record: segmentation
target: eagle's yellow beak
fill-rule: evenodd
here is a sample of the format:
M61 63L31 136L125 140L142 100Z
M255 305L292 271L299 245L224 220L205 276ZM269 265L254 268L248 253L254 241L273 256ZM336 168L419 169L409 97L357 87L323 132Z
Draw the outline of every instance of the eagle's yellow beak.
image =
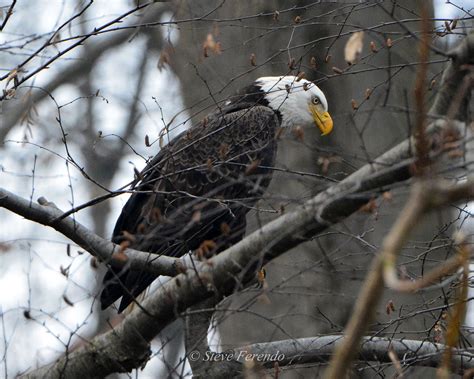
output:
M323 136L327 135L332 131L333 127L333 121L330 115L327 111L323 111L323 112L316 106L312 104L309 107L314 121L316 125L320 130Z

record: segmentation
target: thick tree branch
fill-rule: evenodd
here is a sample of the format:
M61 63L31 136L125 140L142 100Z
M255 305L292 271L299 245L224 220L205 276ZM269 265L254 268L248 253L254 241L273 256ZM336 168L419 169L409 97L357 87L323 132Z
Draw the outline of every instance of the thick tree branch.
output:
M325 335L327 336L309 337L252 344L232 349L222 353L209 352L204 356L200 351L198 356L195 351L191 355L196 360L206 360L214 364L207 366L205 370L196 375L193 369L193 377L204 378L229 378L244 377L242 363L252 361L266 368L271 370L277 361L279 367L290 366L302 364L324 364L333 356L334 350L344 343L345 337L338 335ZM376 337L362 337L361 346L355 358L361 362L375 361L383 363L391 363L390 351L396 356L402 368L412 366L431 367L436 368L442 363L443 355L449 347L443 344L417 340ZM458 374L462 374L464 370L474 368L474 355L464 350L453 349L453 361Z
M363 337L357 359L363 361L391 362L388 352L392 349L398 357L402 365L411 365L431 367L436 367L442 362L442 354L448 347L442 344L416 340L373 337ZM278 364L283 365L306 363L326 362L332 355L336 347L343 343L345 336L328 336L314 337L254 344L238 350L255 354L279 354L285 357ZM474 367L474 355L465 351L457 350L453 354L456 366L461 370Z
M450 115L450 108L459 90L468 70L467 65L474 64L474 32L470 32L466 38L455 48L449 54L452 59L450 63L446 68L443 74L441 87L428 114L443 115L449 115L453 118L464 121L466 113L467 105L469 99L469 95L459 101L463 104L459 104L456 114Z

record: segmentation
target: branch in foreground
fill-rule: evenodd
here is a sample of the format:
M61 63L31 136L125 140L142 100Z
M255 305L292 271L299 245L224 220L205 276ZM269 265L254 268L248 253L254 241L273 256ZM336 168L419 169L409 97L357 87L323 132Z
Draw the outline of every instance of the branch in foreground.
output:
M420 182L415 185L410 198L383 243L380 254L374 258L355 305L354 311L345 331L346 340L338 346L328 369L325 374L325 378L334 379L344 377L357 351L360 341L375 313L375 309L382 294L384 281L383 274L387 264L393 265L393 256L397 256L412 231L426 213L433 209L437 209L450 204L474 199L474 179L469 179L464 183L452 186L432 180Z
M408 179L410 175L412 141L405 141L380 157L375 164L368 164L341 182L320 193L303 205L271 222L251 234L238 243L208 261L202 272L197 273L190 270L172 279L147 297L141 307L137 307L113 330L94 338L91 343L74 352L70 352L51 365L42 367L24 376L31 378L74 376L79 373L83 376L103 376L115 372L125 372L144 364L149 357L149 342L167 325L173 321L189 307L212 295L219 296L232 294L242 284L240 277L246 270L258 261L273 259L355 212L374 195L373 191L385 186ZM441 132L446 123L440 120L430 127L428 133ZM461 131L465 128L463 123L454 122L449 125Z
M374 259L355 305L354 312L346 328L344 343L338 347L328 369L325 373L325 378L337 379L344 376L356 352L361 338L374 313L374 309L383 290L383 276L382 276L385 254L382 253ZM466 104L470 97L470 90L463 94L464 98L458 98L457 93L462 87L468 70L463 66L474 62L474 32L471 32L457 47L450 52L452 59L443 74L441 87L428 113L443 116L458 117L463 120L466 113ZM405 207L388 237L384 241L382 251L389 249L396 251L401 248L409 231L415 226L416 222L411 218L428 210L421 207L414 199L410 206ZM442 206L450 202L458 201L464 198L472 198L472 193L464 184L451 189L437 188L438 194L431 196L430 209ZM454 98L459 102L458 115L451 114ZM425 188L426 194L432 194L430 187ZM438 196L452 196L449 198L442 198ZM467 184L472 186L472 181Z

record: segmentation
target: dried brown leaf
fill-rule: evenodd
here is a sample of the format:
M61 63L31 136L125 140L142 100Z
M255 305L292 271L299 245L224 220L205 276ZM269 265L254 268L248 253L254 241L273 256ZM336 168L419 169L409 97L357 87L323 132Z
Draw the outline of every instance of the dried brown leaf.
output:
M388 201L392 201L393 200L393 196L391 192L389 191L384 191L382 195L384 200Z
M250 56L250 62L252 66L256 66L257 65L256 60L256 56L253 52Z
M170 61L170 56L167 50L166 49L162 49L160 53L159 59L157 64L157 68L161 71L165 68L165 65L169 65Z
M374 41L371 41L370 44L370 49L373 53L377 53L378 51L377 47L376 46Z
M208 33L204 42L203 43L203 53L204 57L208 57L210 52L214 53L215 54L221 54L222 50L222 47L221 42L215 40L214 36L212 33Z
M302 142L304 141L304 131L302 127L298 126L294 128L293 127L292 132L296 139Z
M356 63L359 59L362 52L363 46L363 42L365 33L362 31L352 33L345 46L344 52L344 56L347 63L352 64Z
M225 160L230 150L230 148L228 144L224 143L222 143L219 148L218 153L219 157L221 160Z
M227 223L223 222L220 226L221 233L225 236L226 236L230 235L231 229L229 225Z
M370 199L369 202L359 208L359 211L366 213L375 213L375 212L377 209L377 204L375 199Z
M359 107L359 106L356 100L354 99L352 99L351 102L351 106L353 110L357 110Z
M290 58L288 64L289 69L291 70L295 70L296 68L296 62L295 58Z
M305 73L306 72L302 71L298 73L296 80L296 82L298 82L305 78Z
M136 239L135 235L127 231L122 231L122 234L127 241L134 242Z
M365 98L367 101L370 97L373 91L373 89L369 88L367 88L365 92Z
M212 160L211 158L207 158L206 163L207 169L210 171L214 170L213 169L213 165Z
M202 214L202 212L200 211L195 211L192 216L191 221L195 223L197 223L201 220Z
M259 159L255 159L257 160L254 160L249 164L246 166L245 173L244 173L246 176L251 175L257 170L261 162L261 160Z

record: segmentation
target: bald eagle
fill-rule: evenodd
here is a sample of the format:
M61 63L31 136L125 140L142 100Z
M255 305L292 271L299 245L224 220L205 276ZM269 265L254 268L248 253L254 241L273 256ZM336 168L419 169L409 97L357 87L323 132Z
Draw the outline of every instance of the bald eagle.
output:
M114 228L112 240L118 244L125 243L132 248L150 253L150 260L159 255L179 257L191 251L206 256L216 254L242 239L246 225L246 214L262 196L270 182L277 149L276 133L281 128L316 125L324 136L331 132L333 123L328 111L328 104L324 93L312 82L292 76L279 77L261 77L238 93L202 121L176 137L151 160L139 176L140 180L123 209ZM119 269L110 267L104 278L104 287L100 299L103 310L121 298L119 314L144 291L157 277L145 271L133 271L126 267Z

